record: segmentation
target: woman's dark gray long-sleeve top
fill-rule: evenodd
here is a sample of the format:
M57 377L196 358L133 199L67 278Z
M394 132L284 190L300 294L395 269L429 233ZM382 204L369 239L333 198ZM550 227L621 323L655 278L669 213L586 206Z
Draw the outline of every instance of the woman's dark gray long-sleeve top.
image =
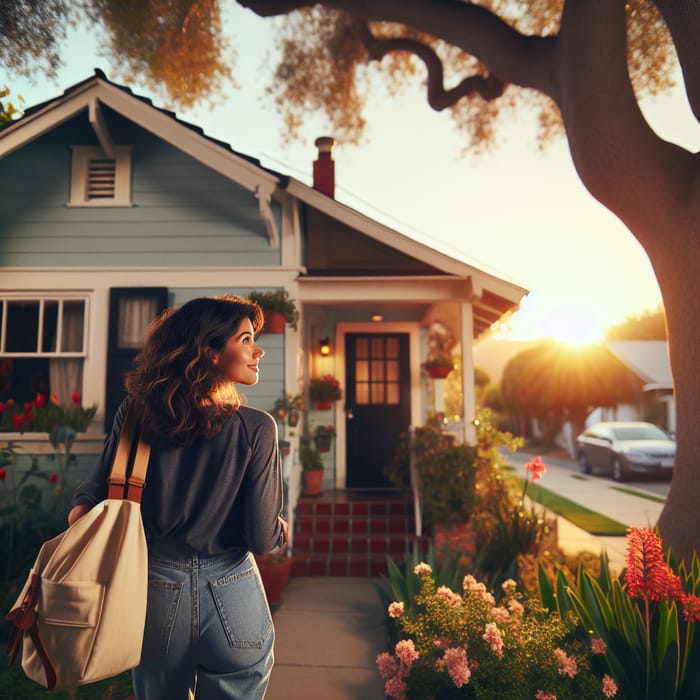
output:
M156 440L152 444L141 509L146 532L151 536L172 538L186 543L196 551L207 554L217 554L240 546L260 555L284 544L284 537L279 518L282 508L282 484L278 453L276 422L267 412L242 405L225 423L221 431L212 439L198 438L192 445L183 447ZM107 497L108 477L129 400L119 407L111 433L106 440L102 454L94 466L86 482L78 486L73 497L72 505L84 503L94 506Z

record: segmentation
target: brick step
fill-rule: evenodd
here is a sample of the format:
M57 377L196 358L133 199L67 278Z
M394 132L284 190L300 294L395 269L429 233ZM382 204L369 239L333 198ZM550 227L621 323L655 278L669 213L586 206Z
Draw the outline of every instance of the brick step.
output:
M384 556L388 554L400 556L406 552L407 547L411 546L414 539L412 535L401 534L387 535L373 535L369 536L336 534L331 536L323 535L316 535L306 532L300 532L295 535L294 545L296 552L308 554L343 554L380 555Z
M368 515L360 516L353 516L301 515L297 514L295 520L297 533L306 533L317 536L321 535L330 536L341 534L345 536L374 536L409 535L415 533L415 528L413 516L407 516L377 517Z
M370 576L374 577L388 574L387 559L386 555L359 555L345 554L323 555L319 554L313 555L305 555L299 554L294 556L291 573L292 577L317 576L356 576L360 577Z

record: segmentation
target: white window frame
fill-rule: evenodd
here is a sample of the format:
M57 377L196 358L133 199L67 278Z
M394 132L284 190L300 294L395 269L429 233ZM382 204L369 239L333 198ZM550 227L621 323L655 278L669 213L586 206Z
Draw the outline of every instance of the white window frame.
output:
M89 161L96 159L109 159L100 146L85 146L73 145L72 150L72 163L70 200L66 206L73 207L132 207L131 191L132 146L114 146L115 174L114 198L88 198L87 182Z
M2 308L2 320L0 324L0 357L7 358L36 358L40 357L65 358L86 358L89 337L90 295L86 293L53 293L49 292L33 293L26 292L18 293L0 291L0 304ZM8 352L4 350L7 340L7 303L12 301L32 302L39 303L39 316L37 334L37 351ZM62 351L60 347L62 338L62 321L63 305L64 301L82 301L84 305L83 330L82 351ZM43 314L45 302L58 302L59 308L55 351L42 351L43 335Z

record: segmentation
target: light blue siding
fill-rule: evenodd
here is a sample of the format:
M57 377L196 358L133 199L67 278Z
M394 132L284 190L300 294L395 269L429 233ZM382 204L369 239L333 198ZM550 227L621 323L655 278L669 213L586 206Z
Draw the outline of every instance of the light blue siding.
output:
M280 264L280 250L271 248L255 195L197 162L177 149L141 130L130 130L128 143L132 145L132 207L84 208L67 206L70 196L71 144L88 142L90 132L77 141L75 122L69 127L58 129L0 160L0 265L5 266L191 266L224 265L250 266ZM281 214L273 202L273 209L279 225Z

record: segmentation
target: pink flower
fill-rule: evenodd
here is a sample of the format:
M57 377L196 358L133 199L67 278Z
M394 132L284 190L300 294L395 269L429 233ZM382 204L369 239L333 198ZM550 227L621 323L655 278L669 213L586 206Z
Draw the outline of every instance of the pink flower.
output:
M395 647L395 652L400 661L409 669L415 660L419 659L419 654L415 651L414 641L410 640L402 640L397 643Z
M38 408L42 408L46 405L47 401L46 395L42 394L44 393L37 393L35 401L36 401L36 407Z
M1 402L0 403L0 413L5 413L7 409L7 405L5 403Z
M510 595L514 594L517 588L517 582L512 579L506 579L502 584L502 589L505 593Z
M508 607L511 613L518 615L523 615L525 610L522 604L518 601L512 598L508 603Z
M432 573L432 569L430 565L424 562L422 562L414 567L414 573L420 576L424 575L428 575Z
M437 588L436 593L436 597L443 599L452 604L457 604L461 602L462 598L448 587L443 585Z
M388 613L389 617L393 618L397 618L401 616L404 612L405 606L403 602L397 602L395 601L390 604L388 608Z
M557 700L556 695L540 690L538 690L535 695L535 700Z
M398 663L394 656L387 652L383 652L376 657L376 661L380 674L384 680L386 680L396 675L398 671Z
M452 640L446 637L440 637L435 639L433 643L437 648L442 649L446 649L452 644Z
M618 688L615 681L612 677L605 673L602 680L602 691L606 698L610 698L614 697L618 693Z
M385 681L384 691L388 698L392 698L394 700L405 700L407 687L405 681L396 676Z
M490 646L491 650L499 657L503 657L503 642L500 631L495 623L486 623L485 631L483 638Z
M6 478L6 469L4 468L0 468L0 481L4 481Z
M532 482L536 481L541 478L546 471L546 467L542 461L540 455L531 460L525 465L525 469L530 475L529 477Z
M56 483L58 480L58 474L54 472L50 475L49 480L52 483Z
M592 638L591 641L592 654L606 654L606 644L604 640L600 638Z
M456 687L460 688L470 681L471 672L468 666L466 652L464 648L451 648L444 651L444 660L446 664L449 676Z
M666 599L668 591L668 568L664 558L661 539L649 528L629 528L625 557L626 568L625 573L626 592L630 597L658 601Z
M566 675L573 679L578 672L578 668L576 660L572 657L569 657L564 650L557 648L554 652L558 665L558 670L560 675Z
M506 608L502 607L493 607L490 612L490 616L497 622L506 623L510 618L510 614Z

